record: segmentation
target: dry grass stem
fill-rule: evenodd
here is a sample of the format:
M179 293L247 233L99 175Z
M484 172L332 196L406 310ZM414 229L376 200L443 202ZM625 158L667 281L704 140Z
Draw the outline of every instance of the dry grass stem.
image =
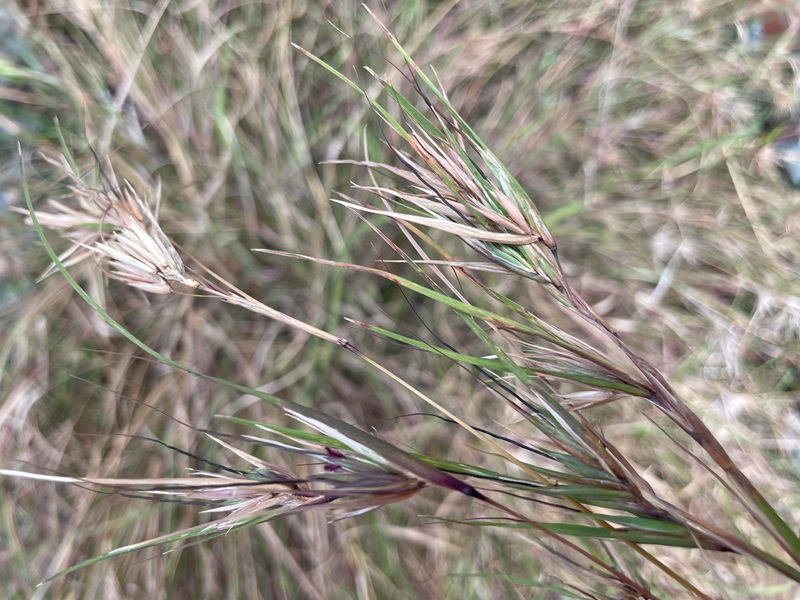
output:
M129 596L369 598L561 597L578 598L794 598L800 589L798 375L800 215L792 183L797 126L798 15L773 2L718 8L691 1L686 11L652 0L611 5L457 2L431 8L406 2L357 9L342 3L161 4L149 17L125 0L64 8L46 1L0 9L0 145L19 146L19 175L0 175L0 319L0 377L2 572L9 597ZM51 266L30 239L33 228L45 247ZM122 556L164 550L157 561ZM206 428L217 414L226 427Z

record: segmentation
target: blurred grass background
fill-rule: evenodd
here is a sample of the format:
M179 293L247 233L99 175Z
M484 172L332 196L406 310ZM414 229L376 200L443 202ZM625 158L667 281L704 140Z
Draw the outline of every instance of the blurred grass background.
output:
M325 160L363 157L388 158L368 104L290 47L292 41L356 78L364 64L401 81L386 60L398 60L358 2L297 2L29 0L0 7L0 452L1 466L97 477L181 475L193 461L137 436L152 437L226 464L232 460L198 434L125 397L135 398L196 427L218 427L217 413L273 422L283 418L267 405L156 365L106 327L57 275L35 284L48 261L34 233L10 207L22 205L16 145L19 141L36 199L64 191L34 151L58 152L56 117L73 152L88 170L104 156L139 190L161 188L160 224L186 251L268 305L347 337L470 420L485 419L484 392L458 368L357 332L343 318L421 331L421 320L447 327L436 308L365 275L249 252L264 247L368 264L394 257L366 225L327 199L368 176L351 166L322 164ZM434 67L454 105L526 188L542 212L581 293L646 357L662 369L789 522L800 521L800 353L800 196L785 183L768 137L797 116L800 87L795 33L746 45L737 31L787 4L764 2L431 2L404 0L369 4L420 64ZM196 508L98 495L47 483L2 480L0 499L0 577L6 598L530 598L529 582L558 584L564 564L514 533L432 525L422 515L463 516L465 500L432 493L369 515L326 525L324 514L303 515L169 554L124 556L36 588L45 576L109 549L197 522ZM424 410L408 394L377 377L348 354L239 309L192 298L147 296L102 278L88 263L75 269L79 281L145 343L196 369L316 407L416 449L454 459L472 450L464 432L431 419L397 416ZM657 486L669 487L686 506L703 506L708 475L647 443L655 427L623 401L590 414ZM672 548L664 561L729 598L792 597L799 592L776 575L745 561ZM536 296L520 287L521 298L535 306Z

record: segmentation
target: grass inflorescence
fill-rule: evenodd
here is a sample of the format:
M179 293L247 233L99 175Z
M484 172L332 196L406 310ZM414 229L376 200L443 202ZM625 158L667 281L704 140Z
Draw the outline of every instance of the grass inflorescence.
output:
M76 594L106 586L113 594L244 594L254 597L477 597L537 593L561 597L791 597L800 579L795 435L797 304L793 196L778 204L763 129L773 122L758 111L764 88L785 104L781 79L763 79L792 56L792 25L775 48L754 50L736 42L734 24L700 5L680 14L651 3L614 10L504 6L496 12L472 3L376 16L371 10L341 10L332 29L316 7L278 3L273 12L250 6L226 10L208 3L184 12L164 2L138 20L120 4L13 21L41 37L79 39L75 47L51 48L50 63L72 65L57 78L30 78L62 91L52 100L62 126L18 136L43 153L19 155L28 219L49 252L50 267L27 249L22 264L42 275L40 288L15 292L18 327L3 334L14 354L1 424L13 432L15 466L3 470L11 492L3 505L9 557L25 566L10 584L13 590ZM33 207L41 185L32 167L58 182L43 207ZM80 138L62 134L75 129L77 89L89 104ZM33 532L68 531L55 550L35 545ZM48 366L50 336L68 339L57 367ZM43 60L19 53L17 68L36 74ZM57 254L45 231L57 230L69 245ZM103 87L92 65L96 53L108 63ZM166 550L178 550L153 561L124 562ZM437 69L421 68L413 56L430 56ZM739 24L760 17L744 7ZM74 63L90 39L86 63Z

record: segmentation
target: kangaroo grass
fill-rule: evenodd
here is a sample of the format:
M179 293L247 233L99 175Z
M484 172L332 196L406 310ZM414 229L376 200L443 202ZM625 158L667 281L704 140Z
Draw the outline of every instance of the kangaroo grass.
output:
M409 68L406 78L432 117L428 118L386 80L371 72L382 84L388 97L395 102L403 114L399 120L377 101L372 101L376 113L414 152L413 156L393 147L394 154L405 169L363 160L361 164L405 181L408 186L398 190L375 186L362 188L381 200L383 209L348 201L344 204L357 211L388 216L410 232L416 232L406 224L423 225L459 237L465 244L496 265L538 283L565 308L592 324L626 355L633 367L625 373L628 381L639 382L640 394L645 396L705 450L707 456L727 475L741 504L797 565L800 560L800 540L737 466L704 423L684 403L655 368L628 348L613 328L592 309L571 286L561 268L555 241L540 218L532 201L449 102L444 92L418 67L390 32L379 23ZM599 435L593 434L582 417L581 429L570 422L555 393L541 394L545 386L539 385L538 390L556 419L547 424L559 423L562 435L550 439L563 444L571 437L573 451L583 450L582 461L600 459L607 470L615 471L614 461L600 455L603 450L619 454ZM555 336L547 336L501 319L451 299L439 299L437 291L413 289L449 306L469 319L477 316L495 330L507 335L505 341L527 335L555 343L561 349L602 366L615 362L592 352L587 355ZM649 486L619 458L617 480L636 480L641 500L650 495ZM366 93L356 84L306 51L308 55L356 90ZM508 301L503 304L530 322L540 324L517 304ZM383 276L407 288L413 287L400 278L384 272ZM504 355L498 344L482 338L498 356ZM475 279L461 266L452 267L467 279ZM473 234L472 229L490 230L494 237ZM798 570L788 565L784 573L796 579ZM668 506L658 498L649 498L664 509ZM752 548L763 561L762 551Z
M369 324L356 325L417 351L456 362L482 388L488 422L475 425L459 414L459 406L432 397L348 340L264 304L201 264L185 259L162 230L147 198L142 199L130 184L118 181L107 164L105 186L87 185L65 145L62 158L44 157L69 179L70 197L48 203L47 210L34 210L26 184L24 190L31 220L57 270L105 321L141 349L163 363L270 402L306 429L231 418L232 423L266 433L269 437L202 431L249 466L244 470L213 463L185 478L130 479L58 477L4 470L3 475L94 486L101 491L205 506L212 521L113 550L54 576L121 554L165 544L198 542L264 522L311 510L330 512L336 518L356 516L391 503L405 501L431 487L455 492L500 515L437 519L441 522L483 530L513 528L575 569L578 581L601 580L600 593L608 587L632 597L654 598L680 589L702 599L712 596L655 555L660 546L699 549L706 554L739 554L800 583L800 539L728 454L719 441L652 364L638 356L571 284L559 257L558 246L528 194L453 107L446 94L414 61L387 29L376 20L406 65L402 72L411 91L407 94L370 69L385 96L371 98L364 88L306 50L299 50L366 98L378 120L389 130L383 137L397 163L345 160L372 171L373 182L335 200L355 213L391 220L409 243L409 250L392 240L383 225L372 227L413 271L409 278L381 268L274 250L260 251L381 277L409 293L440 305L461 321L480 351L465 351L447 341L446 334L431 326L434 343ZM232 304L344 349L427 404L452 427L463 428L487 456L487 464L471 464L407 450L320 411L225 380L208 376L158 353L117 323L70 275L66 268L88 258L96 261L108 276L151 294L188 293ZM711 473L775 547L763 547L738 534L731 523L719 524L683 508L652 487L631 453L623 453L590 418L589 407L643 398L668 418L691 443L667 432L665 443ZM541 289L540 298L573 319L575 329L568 332L547 321L540 306L527 306L496 285L498 278L517 282L509 290ZM304 474L244 452L239 443L256 444L266 450L305 457L314 466ZM512 433L494 430L492 412L511 409L518 419ZM43 227L57 230L72 242L68 250L57 256L45 237ZM649 582L629 556L660 571L658 581ZM544 521L544 509L558 521ZM357 199L372 196L374 204Z
M141 485L163 485L155 489L143 490L155 496L175 494L185 497L190 504L198 500L224 500L224 510L232 511L229 518L120 548L54 575L51 579L117 555L189 538L200 541L238 529L318 507L328 510L339 508L356 509L351 516L387 503L407 498L426 485L440 486L477 499L517 518L557 540L609 572L613 579L647 597L652 597L648 591L624 574L563 537L485 495L472 486L376 437L313 409L275 398L254 390L215 378L209 378L282 406L287 414L344 444L363 460L394 469L410 479L403 485L400 479L386 483L386 476L374 476L371 482L346 482L337 492L321 494L304 489L297 492L300 497L312 497L312 501L299 503L297 497L285 494L286 472L239 451L235 453L257 467L260 473L277 474L277 479L267 477L261 481L267 488L247 485L245 491L239 491L241 481L224 480L220 493L208 487L209 479L201 480L197 485L183 480L119 480L47 478L52 481L105 485L139 491ZM337 338L261 304L237 291L221 289L214 284L187 276L185 267L144 204L129 187L126 193L97 193L93 198L106 204L102 213L120 212L111 240L107 244L99 232L94 247L81 240L76 246L91 248L111 265L108 275L150 292L171 294L174 285L184 285L207 293L212 297L250 309L347 348L421 397L425 396L360 352L345 340ZM69 275L60 259L48 244L25 185L24 191L32 222L56 267L76 290L106 321L148 353L170 366L182 369L199 376L203 374L178 364L148 347L112 319ZM44 222L57 228L96 225L101 233L104 224L99 216L89 209L81 222L60 219L53 212ZM65 156L60 164L71 174L77 196L84 199L86 189ZM349 484L366 497L344 499ZM345 455L325 444L332 456L344 459ZM3 471L7 476L26 477L25 472ZM288 476L288 481L298 483L299 479ZM314 452L302 452L308 456L315 456ZM50 208L63 209L57 203ZM331 481L328 474L322 480Z

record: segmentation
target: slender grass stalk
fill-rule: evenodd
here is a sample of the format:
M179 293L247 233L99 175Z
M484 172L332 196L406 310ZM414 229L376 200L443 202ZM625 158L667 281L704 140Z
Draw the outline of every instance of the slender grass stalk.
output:
M153 293L172 293L175 283L208 292L212 296L266 315L349 349L386 374L391 374L347 342L265 306L253 299L186 276L183 264L172 246L166 240L149 212L130 188L130 196L97 194L109 204L103 212L120 212L113 239L108 243L102 241L95 244L96 251L114 265L111 276ZM359 508L351 516L385 503L406 498L426 484L440 486L470 496L523 520L608 571L618 581L648 598L652 597L649 592L621 572L561 536L488 497L473 487L379 439L320 412L215 378L210 378L283 406L286 413L328 435L323 446L329 449L334 439L359 458L406 474L410 482L391 491L391 496L358 483L355 487L367 496L374 494L381 500L353 499L333 504L331 494L303 493L315 499L303 508ZM248 486L247 495L238 496L245 509L234 509L235 518L166 535L112 551L54 575L51 579L117 555L190 538L208 539L217 535L298 512L298 502L283 486L287 481L286 473L247 454L247 461L258 466L266 491ZM237 481L226 481L221 484L221 495L207 486L209 482L164 481L75 479L70 481L131 489L141 485L163 485L148 492L154 495L170 494L176 485L180 494L195 498L231 500L230 488L237 488ZM203 375L172 361L143 344L112 319L69 275L60 259L48 244L25 185L24 191L32 224L39 234L55 266L106 321L148 353L165 363L197 375ZM100 216L87 211L88 219L78 223L69 220L67 227L90 224ZM51 216L44 219L50 226L63 227L65 221ZM73 172L79 198L85 196L80 178ZM137 211L125 211L120 198L125 198ZM265 508L283 508L275 514L264 515ZM412 386L393 376L397 381L424 398ZM8 470L7 475L25 477L23 473ZM71 166L66 159L60 163L70 172ZM143 221L152 224L150 232L142 225ZM337 451L331 454L336 458L346 458ZM98 222L98 231L102 231L103 222ZM472 430L479 437L485 439L484 435ZM251 512L260 513L255 517L250 517ZM270 473L279 475L276 480Z
M188 264L160 227L150 203L108 169L104 187L87 185L65 145L62 159L44 158L68 177L71 199L49 202L47 211L36 210L24 185L30 219L51 258L56 269L108 324L158 361L271 402L305 429L231 419L233 423L268 433L270 437L202 431L250 466L245 470L214 464L215 472L200 471L190 478L127 479L52 477L3 469L2 475L93 486L100 490L155 499L168 497L209 507L207 512L225 515L206 523L117 549L70 568L64 574L113 556L159 545L199 541L312 509L349 517L412 497L432 486L455 492L500 515L479 519L441 519L468 527L513 528L548 548L544 541L558 543L557 556L566 556L622 593L651 599L659 595L620 555L626 550L656 568L674 586L703 599L712 596L654 555L660 545L742 555L800 583L800 539L726 451L714 435L652 364L638 356L572 285L561 264L557 244L531 198L452 105L447 96L376 18L405 65L403 73L412 93L401 92L388 79L368 70L385 95L379 99L307 50L299 50L364 97L387 132L385 139L396 162L342 161L371 170L374 185L358 187L335 201L360 215L390 219L411 244L404 250L380 227L373 228L413 271L409 278L386 269L273 250L262 252L380 277L407 292L439 305L463 323L479 351L459 349L433 328L434 343L369 324L355 324L415 350L455 362L485 390L491 404L487 412L511 410L520 420L514 437L501 434L490 425L470 423L457 409L422 391L350 341L262 303L201 264ZM409 391L449 423L464 429L485 452L500 458L505 471L411 452L317 410L201 373L154 351L120 325L81 288L66 268L91 257L109 276L151 294L189 293L243 308L351 352L384 378ZM706 468L777 548L767 547L680 507L652 487L632 456L626 455L571 401L575 393L588 393L596 405L642 397L664 414L702 453L667 433L669 446ZM495 289L495 278L513 278L520 291L531 285L576 325L569 332L548 321L544 312ZM307 457L322 467L305 476L239 449L236 442L256 443L265 449ZM56 229L72 242L59 256L45 239L44 228ZM536 508L546 503L560 521L545 521ZM580 336L588 324L594 335Z

